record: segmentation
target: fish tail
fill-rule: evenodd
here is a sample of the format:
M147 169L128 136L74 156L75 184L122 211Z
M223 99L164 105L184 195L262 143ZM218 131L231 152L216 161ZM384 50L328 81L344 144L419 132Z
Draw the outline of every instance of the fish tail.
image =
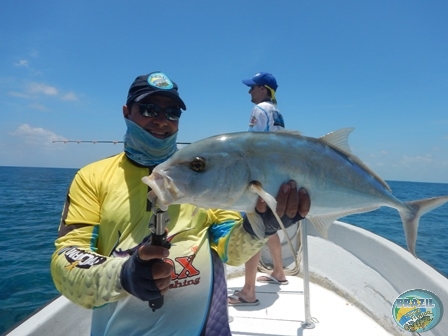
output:
M413 201L406 202L407 207L403 209L399 210L400 216L401 217L405 233L407 246L409 251L417 258L415 249L416 247L417 234L419 223L420 217L426 213L448 202L448 196L440 196L442 197L437 197Z

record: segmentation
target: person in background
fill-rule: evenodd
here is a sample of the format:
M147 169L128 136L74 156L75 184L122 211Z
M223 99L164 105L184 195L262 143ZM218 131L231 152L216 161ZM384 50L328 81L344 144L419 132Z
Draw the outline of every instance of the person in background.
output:
M249 92L251 96L251 102L256 104L251 111L249 127L249 131L264 132L273 132L283 130L285 126L283 118L277 107L277 102L275 96L276 91L278 87L276 79L272 74L265 72L259 72L253 78L241 81L246 85L250 87ZM271 283L281 285L287 285L288 281L284 272L283 266L280 240L278 234L274 234L269 237L267 243L268 249L272 257L273 263L273 269L271 275L263 275L256 278L258 265L261 255L261 250L257 253L245 263L245 282L243 288L228 297L228 301L229 305L236 306L259 305L259 301L256 297L255 287L256 281L263 283Z
M175 153L179 121L186 106L179 94L177 85L163 73L158 71L137 77L130 87L122 112L127 128L124 140L124 151L114 156L94 162L80 169L70 185L63 211L51 263L51 273L56 288L68 299L85 308L92 309L91 335L224 335L231 335L228 314L226 276L223 263L242 265L264 245L268 237L279 229L278 223L270 221L273 212L259 198L256 207L266 226L265 239L257 239L247 219L236 211L197 209L192 204L170 205L167 212L171 220L167 226L167 240L172 246L152 244L154 237L148 225L156 209L148 198L148 187L141 181L141 177L148 175L156 165L162 163ZM304 189L297 190L294 181L287 181L279 187L277 212L286 227L307 215L310 207L310 198ZM163 297L162 305L155 303Z

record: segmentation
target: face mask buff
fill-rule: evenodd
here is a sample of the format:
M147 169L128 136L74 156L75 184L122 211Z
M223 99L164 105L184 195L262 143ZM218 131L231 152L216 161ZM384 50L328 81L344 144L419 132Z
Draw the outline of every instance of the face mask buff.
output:
M177 136L177 132L169 137L168 138L160 139L153 136L148 132L132 121L125 118L125 120L127 127L127 131L124 138L124 150L127 156L132 160L143 166L154 166L165 161L177 151L177 146L176 142Z

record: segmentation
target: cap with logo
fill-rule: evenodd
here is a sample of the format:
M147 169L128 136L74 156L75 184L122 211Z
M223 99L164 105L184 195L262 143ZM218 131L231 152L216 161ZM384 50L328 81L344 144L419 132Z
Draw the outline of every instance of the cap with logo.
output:
M137 103L146 97L152 95L161 95L166 96L176 101L183 110L187 110L185 104L179 95L178 91L178 87L175 82L171 81L165 74L159 71L157 71L144 75L138 76L134 81L129 89L127 98L126 105L129 105L133 103Z
M272 74L265 72L258 72L254 77L250 79L242 80L243 83L248 86L258 85L263 86L267 86L273 90L275 92L278 87L277 82L275 78Z

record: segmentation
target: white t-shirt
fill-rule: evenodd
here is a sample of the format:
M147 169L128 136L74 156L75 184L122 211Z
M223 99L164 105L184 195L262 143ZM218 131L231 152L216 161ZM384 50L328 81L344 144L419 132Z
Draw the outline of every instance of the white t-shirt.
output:
M279 130L283 130L285 127L283 118L277 107L272 102L266 101L258 104L254 107L251 113L249 127L248 131L265 132L274 132Z

